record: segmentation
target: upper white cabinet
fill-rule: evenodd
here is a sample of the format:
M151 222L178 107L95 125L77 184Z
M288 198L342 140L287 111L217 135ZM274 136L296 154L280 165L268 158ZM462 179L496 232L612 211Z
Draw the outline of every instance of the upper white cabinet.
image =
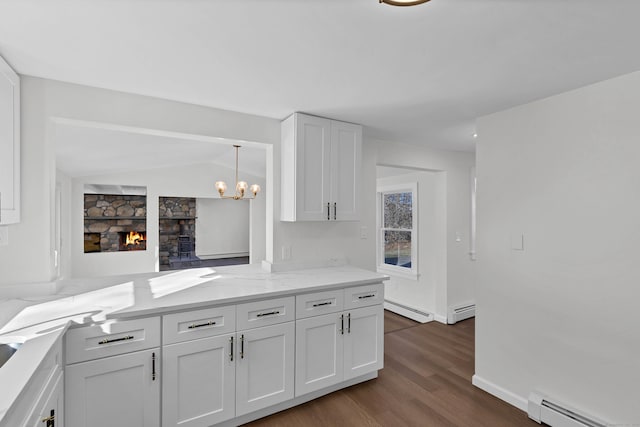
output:
M0 56L0 226L20 222L20 78Z
M281 201L281 221L346 221L359 219L359 193L361 169L362 126L296 113L282 122Z

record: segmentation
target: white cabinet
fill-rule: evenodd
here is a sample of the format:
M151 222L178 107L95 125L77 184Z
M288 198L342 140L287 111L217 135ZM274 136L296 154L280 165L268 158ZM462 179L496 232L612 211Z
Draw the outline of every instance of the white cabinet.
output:
M300 319L296 321L296 396L298 396L330 386L346 380L379 370L383 367L383 325L384 317L382 304L376 305L330 314Z
M359 219L359 195L361 168L362 126L296 113L282 122L281 167L281 221L342 221Z
M346 329L344 333L344 381L370 372L379 370L383 368L384 348L383 340L384 334L384 313L382 304L368 307L356 309L345 312L346 320Z
M295 322L286 323L238 332L239 346L236 362L236 417L289 400L294 397L294 356Z
M63 389L64 382L62 372L58 370L56 374L51 380L49 384L44 390L40 400L36 405L34 412L30 416L26 424L27 427L48 427L63 426Z
M163 397L162 402L163 426L209 426L233 418L235 414L235 371L234 354L235 334L222 335L169 345L163 347Z
M20 81L18 76L2 58L0 58L0 226L20 222Z
M163 346L163 386L162 409L164 427L194 427L209 426L289 400L294 397L294 381L295 297L285 297L223 307L172 314L163 317L165 340L174 336L174 331L185 330L175 341L180 341L189 336L227 332L231 327L233 332ZM247 329L235 331L236 325Z
M344 341L341 333L342 313L311 317L296 321L296 380L295 391L298 396L336 384L342 380L343 374L343 351Z
M112 426L129 427L158 427L160 419L160 317L152 317L141 319L122 321L110 321L86 327L71 329L66 333L65 406L65 427L108 427Z
M158 374L159 362L159 348L141 351L89 361L67 366L66 371L65 399L67 403L65 413L65 427L157 427L160 422L160 383Z

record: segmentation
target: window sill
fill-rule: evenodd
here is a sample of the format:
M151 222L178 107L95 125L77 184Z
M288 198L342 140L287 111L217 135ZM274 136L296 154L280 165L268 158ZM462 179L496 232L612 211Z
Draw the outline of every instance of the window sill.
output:
M405 269L397 269L379 265L377 268L377 272L380 273L389 275L389 276L417 281L419 278L419 273L410 270L402 271Z

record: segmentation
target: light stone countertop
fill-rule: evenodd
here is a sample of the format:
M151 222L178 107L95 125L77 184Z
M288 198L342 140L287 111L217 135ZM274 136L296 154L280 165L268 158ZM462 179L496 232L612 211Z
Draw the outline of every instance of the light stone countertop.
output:
M258 265L249 265L203 268L98 278L58 281L57 292L53 295L5 300L0 300L0 343L17 340L26 342L0 370L0 384L4 385L0 398L0 426L4 426L3 419L23 390L43 359L68 328L75 325L86 325L110 319L121 319L156 315L169 312L276 297L281 295L376 283L386 280L388 276L349 266L343 266L296 270L284 272L267 272Z

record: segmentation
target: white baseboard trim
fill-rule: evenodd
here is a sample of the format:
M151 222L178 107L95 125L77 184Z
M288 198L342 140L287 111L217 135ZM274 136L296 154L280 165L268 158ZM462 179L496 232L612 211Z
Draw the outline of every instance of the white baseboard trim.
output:
M201 259L206 260L219 259L230 258L241 257L245 257L249 256L249 252L239 252L237 253L214 254L202 254L196 253L196 256Z
M440 323L447 324L447 318L448 317L436 314L434 316L434 320Z
M386 300L384 302L384 308L392 312L408 318L415 321L422 323L427 323L433 321L433 314L425 312L390 301Z
M517 395L487 380L482 378L477 375L473 375L472 380L473 385L500 399L525 412L527 411L528 401L527 399Z

